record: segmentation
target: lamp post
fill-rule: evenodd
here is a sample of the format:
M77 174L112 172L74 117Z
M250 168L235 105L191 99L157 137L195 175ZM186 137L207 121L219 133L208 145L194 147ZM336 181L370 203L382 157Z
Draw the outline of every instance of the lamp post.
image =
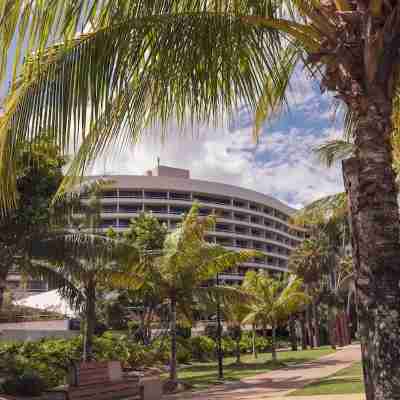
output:
M220 297L217 289L217 322L217 342L218 364L218 377L221 381L222 380L224 379L223 370L223 360L222 341L221 343L222 337L222 331L221 316L220 301ZM216 284L218 288L219 286L219 273L217 273L216 280Z

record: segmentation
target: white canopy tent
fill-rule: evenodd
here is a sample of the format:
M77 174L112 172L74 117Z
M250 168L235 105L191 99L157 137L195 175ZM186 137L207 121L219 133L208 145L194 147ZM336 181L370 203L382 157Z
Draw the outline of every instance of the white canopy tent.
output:
M60 296L58 289L30 296L14 302L17 305L58 313L72 318L77 317L77 312L72 309L67 301Z

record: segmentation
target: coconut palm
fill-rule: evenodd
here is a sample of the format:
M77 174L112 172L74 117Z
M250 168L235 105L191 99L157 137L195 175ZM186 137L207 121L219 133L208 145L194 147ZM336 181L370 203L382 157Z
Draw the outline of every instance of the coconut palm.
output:
M137 274L130 279L123 278L120 283L120 287L139 287L144 284L150 284L157 289L161 298L168 300L170 307L170 333L171 345L170 368L170 383L174 388L177 383L177 314L189 321L194 319L193 313L196 303L202 299L220 297L221 301L225 301L229 298L240 298L240 292L234 288L208 286L209 281L214 279L217 273L230 269L254 257L256 253L252 251L233 252L209 243L205 239L206 232L214 228L215 222L215 216L210 216L203 218L199 217L199 207L195 204L184 218L182 222L177 229L167 234L163 246L160 250L141 251L141 260L131 268Z
M81 171L88 161L103 152L111 144L124 144L136 141L141 128L159 121L164 124L174 117L179 123L213 121L222 111L232 111L243 101L256 113L256 128L260 128L264 119L280 110L285 101L290 79L299 63L305 63L313 78L319 81L322 89L331 92L344 106L354 142L354 156L344 162L345 182L351 205L353 246L367 392L368 399L395 396L400 390L398 374L386 371L400 371L400 345L391 338L400 336L399 272L398 261L400 253L397 193L392 165L392 136L397 134L400 119L398 93L400 6L396 0L148 0L139 2L131 0L56 0L46 1L0 0L0 47L2 51L1 73L4 77L10 51L16 47L14 77L0 122L0 198L3 210L14 202L13 160L18 142L24 137L38 135L42 126L54 127L54 140L69 150L73 144L81 146L70 172Z
M93 181L82 187L82 195L84 192L86 200L83 205L79 203L79 208L75 208L75 213L69 217L70 223L66 229L50 231L50 234L33 244L29 253L33 271L50 270L62 281L55 286L59 289L61 296L68 300L73 309L83 313L85 321L83 360L89 360L93 358L93 340L96 322L96 303L99 289L109 286L125 277L130 277L132 273L119 263L121 253L130 264L139 260L139 252L135 248L115 239L106 236L101 227L101 203L98 197L99 192L107 183L103 181Z
M241 362L241 356L240 343L242 336L242 328L245 324L245 321L251 309L248 303L251 300L249 295L247 301L243 301L243 299L239 299L239 301L232 301L232 300L225 302L222 308L222 312L224 317L224 320L231 329L234 339L236 343L236 363L238 366Z
M347 199L344 192L336 195L325 197L307 206L295 216L294 222L302 225L307 224L311 233L312 237L304 241L291 255L289 262L290 269L304 279L306 285L313 289L315 295L317 291L320 299L328 305L328 311L329 331L331 335L331 344L335 347L337 339L334 330L337 312L341 307L343 295L348 293L348 301L354 292L354 276L352 268L352 258L347 256L346 250L350 244L347 208Z
M246 274L243 284L243 289L252 294L253 300L250 304L250 312L243 322L249 322L266 326L271 326L272 330L272 360L277 362L276 341L276 331L279 325L288 321L290 315L294 314L306 305L310 301L310 297L304 292L302 280L292 276L288 279L279 280L269 277L264 273L251 271Z

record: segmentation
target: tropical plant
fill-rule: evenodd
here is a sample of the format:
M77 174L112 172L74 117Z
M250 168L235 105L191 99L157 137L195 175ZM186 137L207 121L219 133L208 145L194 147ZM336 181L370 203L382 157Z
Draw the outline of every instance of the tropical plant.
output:
M279 325L288 321L289 317L307 304L310 300L309 296L304 292L301 279L292 276L288 279L279 280L269 277L264 272L257 272L251 271L246 274L243 284L243 289L252 294L254 299L250 304L251 309L244 321L265 326L271 326L272 330L271 344L273 361L277 361L276 343L276 331Z
M134 316L139 319L139 328L135 330L134 335L142 338L143 344L148 345L151 340L152 330L151 328L155 318L161 319L165 313L165 305L164 300L160 295L158 288L149 280L141 282L140 287L131 288L128 290L124 290L120 293L125 301L130 307L135 309ZM168 231L167 227L159 222L157 218L151 214L143 213L136 218L131 220L127 230L119 234L112 230L108 230L108 236L112 238L118 238L124 242L130 248L135 252L139 251L143 255L153 251L160 251L163 247L164 242ZM127 250L123 249L124 253Z
M236 349L235 353L236 359L236 364L240 365L241 361L240 357L241 355L241 349L240 345L242 337L242 328L249 313L251 309L248 303L242 300L238 301L231 300L223 304L222 312L224 317L224 320L228 325L231 331L231 337L235 340L236 344Z
M159 121L165 123L174 117L182 124L187 120L206 122L216 118L221 111L233 111L242 100L256 113L256 129L284 104L290 80L298 63L304 62L314 78L343 104L346 112L346 125L354 139L354 156L344 162L345 185L350 198L354 259L359 308L367 399L395 396L400 390L399 376L386 370L400 371L400 346L389 338L400 336L399 271L397 264L400 253L397 192L392 161L392 137L397 135L399 126L398 69L400 63L398 49L400 4L394 0L267 0L252 1L164 0L159 1L63 0L24 2L20 0L1 0L0 5L0 47L2 51L1 76L5 75L9 52L13 52L15 68L10 93L4 104L4 113L0 120L0 198L3 210L14 202L13 160L20 138L37 136L42 126L55 128L54 140L69 150L71 144L82 144L70 172L77 172L92 158L100 154L111 144L136 140L141 127Z
M307 224L312 238L303 242L291 255L289 261L289 268L304 279L305 284L312 288L314 293L313 298L318 294L319 299L328 305L328 321L331 343L334 348L338 339L335 335L335 323L338 310L342 307L342 297L347 295L349 301L354 291L354 277L351 257L347 257L347 250L350 245L350 236L347 209L347 199L344 193L323 198L307 206L295 216L294 222L301 225ZM348 300L348 309L350 304Z
M305 310L305 314L307 334L311 347L319 347L319 321L317 308L320 301L323 289L323 279L324 273L328 268L328 262L330 254L327 238L323 233L318 236L306 239L292 252L289 258L289 270L294 274L302 279L307 293L310 295L311 301L307 306Z
M114 279L119 280L126 276L130 275L130 271L122 270L117 260L122 252L121 247L129 255L125 257L131 261L139 259L138 252L131 247L127 248L126 244L108 237L102 232L101 223L101 204L98 196L105 183L94 181L84 187L86 201L75 210L68 230L61 231L58 235L54 232L46 239L37 242L31 250L30 255L35 268L42 266L47 266L57 272L66 282L59 290L62 296L69 300L72 307L79 311L83 311L85 322L85 330L83 352L83 360L89 360L93 358L93 340L96 322L96 301L99 289L109 287Z
M21 273L39 278L55 279L55 272L50 269L42 267L37 269L33 268L30 262L29 251L34 243L50 235L56 222L54 216L56 209L51 206L51 202L63 178L62 169L66 162L65 158L61 156L58 148L51 143L47 137L28 143L21 143L18 154L16 182L19 200L18 206L0 220L0 312L2 309L7 277L11 269L17 269Z
M170 382L173 388L177 383L177 321L179 312L181 321L193 322L195 306L201 299L206 299L210 293L218 293L225 298L232 296L240 296L235 288L206 286L207 282L214 279L217 273L227 270L254 257L255 253L251 251L232 252L218 246L206 242L205 236L208 231L214 228L215 222L215 216L210 216L203 218L199 217L199 208L196 203L184 218L182 222L175 231L167 234L161 250L148 250L140 252L142 260L132 269L135 273L131 280L124 279L120 282L122 286L127 285L139 287L143 284L151 284L158 291L161 298L168 300L170 308L169 318L170 324L171 353L170 360Z

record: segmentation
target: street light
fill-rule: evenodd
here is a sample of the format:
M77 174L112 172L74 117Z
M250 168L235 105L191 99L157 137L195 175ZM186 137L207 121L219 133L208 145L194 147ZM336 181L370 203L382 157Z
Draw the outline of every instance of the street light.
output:
M221 319L220 298L218 289L217 290L217 342L218 364L218 377L221 381L222 380L224 379L223 372L223 361L222 340L222 328ZM219 273L217 273L216 280L216 284L217 288L219 287Z

